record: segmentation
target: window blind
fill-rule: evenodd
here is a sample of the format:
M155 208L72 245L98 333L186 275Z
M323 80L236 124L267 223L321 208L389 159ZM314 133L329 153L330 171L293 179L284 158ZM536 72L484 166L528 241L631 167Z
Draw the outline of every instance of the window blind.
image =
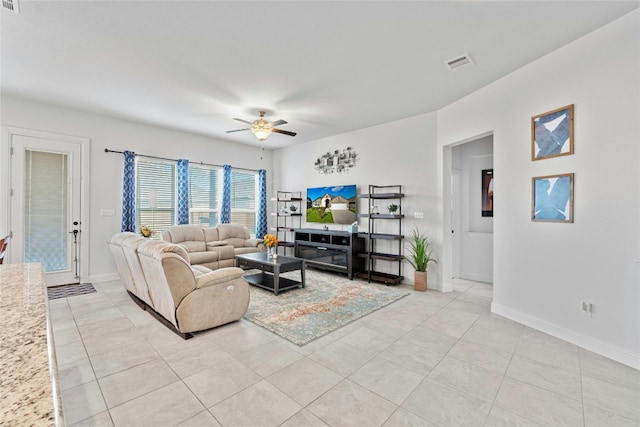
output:
M232 171L231 188L232 195L231 200L231 222L241 224L247 227L254 236L256 231L257 181L257 173L238 171Z
M176 163L169 162L153 161L137 158L136 179L136 212L138 228L143 225L147 225L154 231L158 231L163 230L176 223ZM152 189L157 196L157 202L156 206L152 206Z
M212 226L216 226L219 222L219 213L220 203L219 196L220 192L219 189L220 181L218 168L210 168L198 166L190 166L189 171L189 190L190 212L190 224L200 224L207 227Z

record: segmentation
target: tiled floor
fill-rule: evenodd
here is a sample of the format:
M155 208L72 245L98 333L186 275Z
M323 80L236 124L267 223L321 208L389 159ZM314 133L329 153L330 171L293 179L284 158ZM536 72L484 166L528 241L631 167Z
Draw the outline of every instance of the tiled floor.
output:
M492 289L488 284L459 281L455 293L415 293L304 347L298 347L244 320L197 335L185 342L136 306L117 282L97 284L98 293L50 301L66 421L68 425L127 426L139 425L158 426L477 426L640 426L640 372L493 314L489 311Z

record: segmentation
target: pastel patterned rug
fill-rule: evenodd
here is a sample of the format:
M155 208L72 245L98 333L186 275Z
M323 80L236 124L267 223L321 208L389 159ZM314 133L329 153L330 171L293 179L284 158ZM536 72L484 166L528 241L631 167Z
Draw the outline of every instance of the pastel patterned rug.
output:
M251 285L250 304L244 318L300 346L307 344L368 314L400 299L409 294L408 292L379 284L356 279L350 280L345 276L306 269L306 287L282 292L276 297L272 292ZM296 280L300 279L300 272L292 272L281 275Z

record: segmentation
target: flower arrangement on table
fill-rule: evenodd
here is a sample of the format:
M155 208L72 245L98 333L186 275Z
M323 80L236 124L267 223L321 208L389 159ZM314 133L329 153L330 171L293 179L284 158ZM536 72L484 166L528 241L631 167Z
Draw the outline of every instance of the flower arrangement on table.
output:
M139 231L142 236L146 238L148 238L152 237L154 233L149 226L145 225L144 225L140 227Z
M272 248L277 247L278 243L278 240L276 236L271 234L265 234L263 240L264 245L268 248Z

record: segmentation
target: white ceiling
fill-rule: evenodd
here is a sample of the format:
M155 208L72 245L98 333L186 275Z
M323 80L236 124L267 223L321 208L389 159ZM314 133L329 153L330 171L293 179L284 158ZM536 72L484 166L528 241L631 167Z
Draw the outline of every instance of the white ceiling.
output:
M437 110L640 6L640 1L277 1L20 1L20 15L3 10L1 16L1 92L205 135L218 139L273 148L288 146ZM225 130L246 127L231 118L237 117L253 121L261 109L267 110L267 119L289 121L282 129L298 132L297 137L274 134L262 144L249 132L226 134ZM446 61L469 52L476 64L473 68L452 72L445 67Z

